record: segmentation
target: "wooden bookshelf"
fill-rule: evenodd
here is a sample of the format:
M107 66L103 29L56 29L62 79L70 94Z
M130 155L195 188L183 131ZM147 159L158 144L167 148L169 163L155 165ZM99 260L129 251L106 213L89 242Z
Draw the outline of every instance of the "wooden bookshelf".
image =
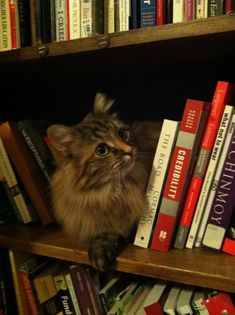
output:
M115 269L125 272L163 279L215 289L229 291L233 292L235 288L235 280L234 276L235 270L235 260L233 256L225 254L215 254L199 249L190 249L179 250L173 249L166 253L164 253L149 249L145 249L132 245L130 245L121 253L117 260L117 265ZM74 243L73 245L57 226L43 227L39 225L25 226L17 224L6 224L0 226L0 245L6 247L18 250L74 262L89 264L87 253L84 249L78 249Z
M160 27L146 28L69 41L29 47L0 53L1 95L0 121L29 118L53 120L57 123L76 123L87 114L96 92L100 90L117 100L117 108L122 118L131 120L140 119L153 119L160 120L164 118L180 120L187 97L211 101L218 79L235 83L235 66L234 62L235 50L235 15L204 19L185 23L168 24ZM170 250L167 254L130 245L118 256L116 269L121 271L226 291L235 292L235 257L225 254L215 254L198 249ZM0 246L16 249L75 262L88 263L87 252L83 249L77 249L75 244L70 243L57 226L43 227L39 225L26 226L13 224L2 224L0 228Z

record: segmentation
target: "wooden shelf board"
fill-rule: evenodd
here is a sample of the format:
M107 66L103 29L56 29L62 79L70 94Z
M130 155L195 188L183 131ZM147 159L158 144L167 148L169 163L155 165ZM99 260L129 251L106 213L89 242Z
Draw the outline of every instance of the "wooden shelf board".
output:
M73 54L110 48L141 45L148 43L154 43L172 40L205 36L215 36L230 37L235 35L235 15L231 15L227 16L220 16L180 23L168 24L159 27L139 28L139 29L102 35L74 40L53 43L45 44L8 51L1 53L0 63L39 59L46 57L59 56Z
M141 248L130 244L118 257L116 269L121 271L174 281L209 288L233 292L235 292L235 257L225 254L216 254L205 251L201 249L190 249L179 250L173 249L166 253L159 252L154 250ZM87 253L84 249L76 249L76 244L72 244L57 226L53 226L43 227L39 225L25 226L17 224L4 224L0 226L0 246L7 247L18 250L26 251L37 254L80 263L89 264Z

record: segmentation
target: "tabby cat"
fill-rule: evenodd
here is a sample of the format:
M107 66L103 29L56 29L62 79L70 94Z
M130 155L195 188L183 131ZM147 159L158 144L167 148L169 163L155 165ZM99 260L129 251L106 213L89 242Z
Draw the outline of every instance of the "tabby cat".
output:
M92 265L99 270L104 270L114 263L117 256L132 236L144 207L144 196L159 134L160 124L147 122L140 123L136 122L128 125L121 121L116 113L112 113L113 100L101 93L97 93L92 111L78 124L71 127L63 125L52 125L48 128L47 132L56 153L57 168L51 180L51 188L52 202L56 219L68 236L78 244L87 247L90 260Z

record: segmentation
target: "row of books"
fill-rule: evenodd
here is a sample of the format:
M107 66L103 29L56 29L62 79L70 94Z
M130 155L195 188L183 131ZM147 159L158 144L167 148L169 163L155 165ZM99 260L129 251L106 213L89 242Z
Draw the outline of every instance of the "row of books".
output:
M198 1L194 0L131 0L56 0L52 1L44 0L2 0L0 3L0 24L2 30L0 34L0 51L14 49L34 45L40 43L45 43L63 41L92 36L100 34L124 31L131 29L160 25L216 16L226 14L230 14L235 11L235 5L234 0L202 0Z
M187 99L181 122L164 119L161 132L146 193L146 207L140 220L135 237L134 244L143 247L148 247L165 252L174 247L180 249L185 248L202 247L218 252L222 250L231 254L235 255L234 222L235 197L234 193L235 185L235 162L233 154L235 147L235 108L232 104L235 94L235 86L228 82L218 81L211 103L191 99Z
M25 119L17 122L7 121L0 124L0 194L2 197L0 200L0 219L1 223L14 220L24 224L39 221L44 225L54 222L50 199L50 192L49 187L50 179L55 169L54 159L46 140L46 131L51 122L44 120L39 120Z
M217 311L227 311L227 314L234 314L235 309L234 300L234 295L225 292L155 279L112 271L100 273L85 265L53 259L9 249L0 249L1 262L0 271L1 288L0 293L0 312L4 315L10 314L27 315L61 315L65 314L84 315L152 315L175 314L182 315L191 314L218 315Z

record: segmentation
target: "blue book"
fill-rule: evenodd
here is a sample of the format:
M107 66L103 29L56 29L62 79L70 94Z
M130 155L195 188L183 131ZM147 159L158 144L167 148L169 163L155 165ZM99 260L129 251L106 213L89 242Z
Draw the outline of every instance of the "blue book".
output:
M151 27L156 26L156 1L154 0L141 0L140 3L140 27Z

